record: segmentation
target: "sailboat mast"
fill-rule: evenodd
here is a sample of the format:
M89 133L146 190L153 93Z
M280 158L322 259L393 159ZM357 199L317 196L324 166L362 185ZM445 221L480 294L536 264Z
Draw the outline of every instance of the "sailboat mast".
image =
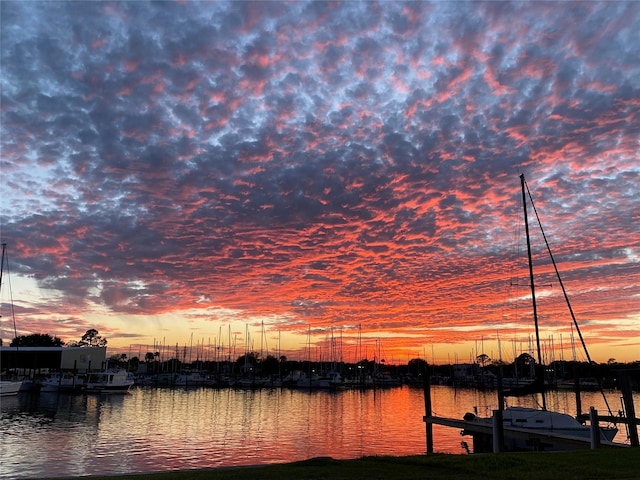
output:
M529 192L529 195L533 210L539 227L546 246L549 257L553 265L556 276L562 291L572 320L577 332L587 359L590 365L594 365L590 356L585 342L581 332L567 293L554 257L552 253L551 249L538 214L537 210ZM610 415L613 415L599 378L597 377L599 389ZM575 346L574 348L574 361L575 359ZM523 188L525 188L524 181L523 179Z
M6 248L7 244L3 242L1 246L2 250L0 264L0 292L2 292L2 280L4 273L4 269L6 252ZM15 335L13 336L17 337L17 331L15 327L15 316L14 318L14 329ZM7 263L8 265L8 261L7 259ZM11 303L12 305L12 300Z
M6 250L7 244L3 242L2 245L2 251L0 263L0 293L2 290L2 279L4 275L4 268L6 262L7 271L7 275L9 275L9 263L8 256ZM17 331L16 322L14 310L13 305L13 299L11 294L11 290L9 287L9 296L11 308L11 313L13 321L14 338L18 338Z
M538 363L539 368L543 365L542 363L540 342L536 299L535 290L533 267L530 238L528 220L528 215L526 203L525 184L524 174L520 174L522 195L524 215L524 220L527 244L528 264L529 268L530 284L532 299L532 304L534 321ZM546 398L543 390L542 395L543 409L546 410ZM542 380L544 383L544 378Z
M1 292L2 280L4 272L5 257L6 253L6 248L7 244L6 243L2 243L1 247L2 247L1 259L0 264L0 290Z

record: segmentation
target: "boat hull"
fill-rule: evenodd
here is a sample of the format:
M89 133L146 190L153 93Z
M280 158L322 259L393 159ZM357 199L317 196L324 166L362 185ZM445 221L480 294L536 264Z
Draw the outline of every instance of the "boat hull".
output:
M0 396L6 396L17 395L22 385L22 381L8 381L4 380L0 382Z
M80 375L66 374L53 374L41 381L40 392L45 393L73 392L82 390L84 386L84 378Z
M125 371L121 370L119 371L108 371L90 375L85 386L85 391L91 393L101 393L108 394L112 393L116 394L123 393L127 393L134 384L133 378Z
M570 415L558 412L520 407L509 407L502 412L503 420L504 446L505 451L553 451L576 450L576 444L574 440L584 439L584 447L589 448L591 435L591 427L583 424ZM492 436L483 433L479 434L470 427L468 431L464 430L461 435L469 435L473 436L474 452L483 452L492 451ZM618 431L617 427L599 427L600 439L609 442L613 440ZM471 414L466 414L464 420L482 425L493 425L493 418L481 418Z
M127 393L130 389L132 385L115 385L111 386L95 385L85 387L87 388L84 390L89 393L102 393L106 394L113 393Z

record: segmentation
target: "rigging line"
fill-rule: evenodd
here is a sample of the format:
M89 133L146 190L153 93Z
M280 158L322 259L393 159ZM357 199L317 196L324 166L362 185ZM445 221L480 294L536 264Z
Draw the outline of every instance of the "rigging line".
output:
M542 234L544 241L555 271L573 322L575 326L590 367L591 369L593 365L593 362L591 358L570 302L569 298L553 255L541 222L526 180L523 179L537 222ZM598 376L596 374L596 379L601 393L610 415L613 416L612 411L606 398L602 384Z
M2 246L2 257L0 261L0 291L2 283L2 278L4 275L4 267L6 262L8 290L9 290L9 302L10 306L14 332L14 338L17 338L17 330L15 316L15 311L13 299L10 279L9 264L8 255L6 251L7 244L3 242L1 246Z

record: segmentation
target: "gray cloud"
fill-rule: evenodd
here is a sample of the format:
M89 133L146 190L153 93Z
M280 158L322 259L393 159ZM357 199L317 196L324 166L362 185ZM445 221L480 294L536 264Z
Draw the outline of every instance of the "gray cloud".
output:
M640 6L634 2L561 4L543 3L347 3L337 6L323 2L189 2L8 2L2 2L1 134L4 203L3 238L17 246L21 271L74 298L88 296L118 312L165 311L181 293L183 303L194 302L202 295L223 306L247 308L275 296L285 306L300 298L333 299L326 316L350 307L358 294L377 305L404 302L401 286L426 297L414 308L428 317L446 297L427 279L457 277L497 261L507 246L510 226L517 211L518 175L523 170L540 195L540 209L549 213L563 255L584 254L571 268L577 281L586 267L605 284L624 271L618 301L637 313L640 271L625 249L638 250L638 183L637 145L640 105ZM279 280L253 289L245 301L227 290L253 282L261 271ZM295 271L305 265L313 270L300 278ZM443 313L433 313L433 322L444 322Z

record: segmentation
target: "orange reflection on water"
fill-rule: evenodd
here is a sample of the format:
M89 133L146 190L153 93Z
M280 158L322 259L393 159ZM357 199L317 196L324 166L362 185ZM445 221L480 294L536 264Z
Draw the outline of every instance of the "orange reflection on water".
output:
M419 455L426 451L423 389L405 387L392 389L336 392L288 390L257 390L209 389L179 390L147 388L133 390L129 395L119 396L22 395L1 401L2 461L0 465L0 477L21 478L115 474L290 462L323 456L345 459L371 455ZM434 386L431 392L434 415L459 419L476 407L479 415L490 414L497 401L495 393ZM465 454L459 430L434 425L435 452ZM547 401L550 409L575 413L573 392L552 392ZM606 411L598 393L583 392L583 406ZM536 406L529 397L509 400L515 405ZM609 399L610 405L616 405L619 394L612 392ZM615 441L625 441L623 428Z

